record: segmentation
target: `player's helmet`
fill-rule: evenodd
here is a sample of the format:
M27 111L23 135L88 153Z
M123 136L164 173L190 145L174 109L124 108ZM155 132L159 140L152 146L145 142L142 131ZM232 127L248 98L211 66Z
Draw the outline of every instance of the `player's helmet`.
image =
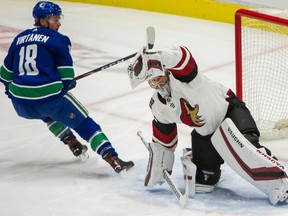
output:
M40 1L34 6L32 14L34 18L35 23L39 23L39 18L42 17L46 18L51 15L61 15L62 13L62 11L60 7L56 4L52 2L46 1Z

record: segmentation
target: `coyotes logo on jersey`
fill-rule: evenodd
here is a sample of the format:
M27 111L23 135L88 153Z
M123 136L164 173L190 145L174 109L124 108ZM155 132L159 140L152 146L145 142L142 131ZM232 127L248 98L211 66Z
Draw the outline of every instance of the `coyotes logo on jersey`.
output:
M199 119L203 116L199 116L198 113L199 109L199 105L197 104L193 105L195 106L193 108L186 99L181 98L180 100L181 110L181 114L180 118L183 123L189 126L198 127L200 127L204 125L205 123L203 119Z

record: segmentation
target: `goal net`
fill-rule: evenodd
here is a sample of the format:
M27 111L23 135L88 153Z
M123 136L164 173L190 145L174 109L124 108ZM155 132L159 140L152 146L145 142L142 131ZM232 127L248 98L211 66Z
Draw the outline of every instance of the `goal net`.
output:
M283 10L263 9L251 10L239 9L235 15L236 75L236 93L246 104L255 120L263 138L272 139L288 137L288 10Z

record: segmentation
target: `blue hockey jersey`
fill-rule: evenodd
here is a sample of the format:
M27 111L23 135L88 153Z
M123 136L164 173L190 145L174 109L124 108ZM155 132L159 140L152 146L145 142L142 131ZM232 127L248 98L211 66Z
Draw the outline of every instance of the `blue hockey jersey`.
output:
M67 89L74 77L73 61L70 53L71 43L69 38L56 31L45 28L39 27L38 28L28 29L24 31L15 37L4 60L4 63L0 70L0 81L4 83L11 99L25 104L34 103L43 103L51 101L64 95L67 91Z

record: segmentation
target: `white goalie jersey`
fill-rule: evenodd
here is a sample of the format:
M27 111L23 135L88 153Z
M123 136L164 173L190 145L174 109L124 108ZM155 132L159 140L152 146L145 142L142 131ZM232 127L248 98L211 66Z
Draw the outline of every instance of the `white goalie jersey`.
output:
M162 64L169 73L170 98L166 99L161 97L157 90L156 90L151 99L150 103L150 107L155 118L160 122L164 124L177 123L182 123L195 128L198 133L204 136L213 133L222 122L226 114L228 107L228 102L224 99L228 98L229 89L219 83L213 81L198 73L195 61L188 49L184 47L176 47L175 49L163 50L161 53Z
M268 195L271 204L275 205L279 202L285 202L288 197L288 180L286 167L271 155L271 151L258 143L258 130L253 118L243 102L237 98L231 90L220 83L211 80L200 74L195 61L189 50L181 46L157 52L145 53L141 51L133 63L132 70L129 70L130 80L134 87L147 79L151 87L156 89L150 100L150 107L154 116L152 141L149 145L149 162L144 185L151 186L163 182L163 170L172 173L174 158L174 151L178 144L177 125L182 123L193 128L200 136L193 138L203 146L203 151L196 151L190 155L184 154L181 158L184 175L188 182L189 196L193 197L197 188L197 182L204 185L212 186L219 181L221 172L219 168L223 160L242 177ZM209 157L198 157L208 152L206 148L212 145ZM211 177L211 182L205 180ZM201 160L208 160L201 164ZM207 138L198 138L206 135ZM215 155L212 147L216 149ZM192 151L197 150L196 146ZM206 146L202 144L206 141Z
M263 147L258 149L247 139L243 135L229 118L224 119L227 113L229 105L228 99L231 99L232 91L219 83L213 81L198 73L196 64L190 52L184 46L174 50L164 50L161 54L162 62L165 69L169 74L169 97L163 97L161 92L157 89L150 100L150 107L154 116L157 121L153 121L153 140L169 149L177 147L177 132L175 123L183 123L194 128L200 135L204 136L214 133L211 140L214 147L224 160L235 172L269 196L270 203L275 205L279 202L286 202L288 195L288 185L287 168L281 163L269 156ZM192 162L189 166L192 170L190 173L195 169ZM192 181L190 188L194 188ZM191 196L195 196L192 192Z

